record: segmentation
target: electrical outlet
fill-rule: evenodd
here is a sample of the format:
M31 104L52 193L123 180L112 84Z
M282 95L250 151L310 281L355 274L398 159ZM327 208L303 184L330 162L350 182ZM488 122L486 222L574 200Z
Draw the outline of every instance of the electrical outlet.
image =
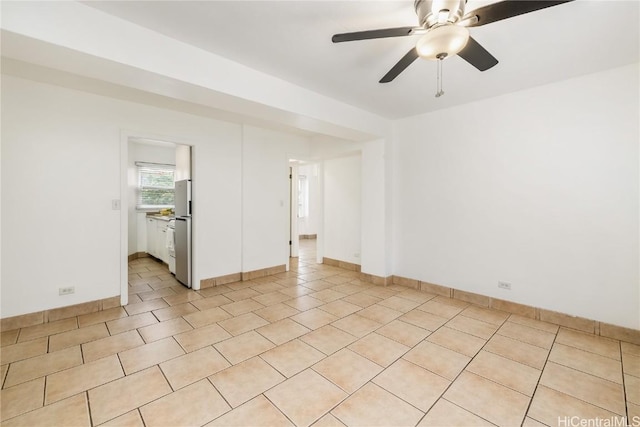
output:
M498 288L499 288L507 290L511 290L512 288L512 284L508 282L498 281Z
M354 257L356 258L360 258L360 253L354 253Z
M59 295L66 295L73 294L75 291L75 287L71 286L69 287L67 287L59 288Z

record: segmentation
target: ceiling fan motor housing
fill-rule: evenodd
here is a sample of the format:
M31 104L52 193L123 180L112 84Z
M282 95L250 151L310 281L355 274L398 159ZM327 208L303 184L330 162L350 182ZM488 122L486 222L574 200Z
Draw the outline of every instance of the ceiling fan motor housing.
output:
M436 25L456 23L461 20L464 13L466 0L415 0L414 7L419 19L419 23L423 28L428 29Z

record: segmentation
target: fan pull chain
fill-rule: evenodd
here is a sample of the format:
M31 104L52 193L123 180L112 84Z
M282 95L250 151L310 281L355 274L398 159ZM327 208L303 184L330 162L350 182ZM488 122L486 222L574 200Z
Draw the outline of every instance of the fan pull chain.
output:
M437 63L437 91L435 95L436 99L437 98L441 96L445 94L442 88L442 65L444 57L440 58L438 58Z

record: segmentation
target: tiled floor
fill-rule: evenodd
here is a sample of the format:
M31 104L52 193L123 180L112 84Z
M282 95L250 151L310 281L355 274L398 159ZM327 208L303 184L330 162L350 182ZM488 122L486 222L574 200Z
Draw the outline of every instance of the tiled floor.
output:
M162 265L149 258L130 262L130 305L19 330L2 332L1 373L1 421L3 426L74 425L182 426L373 425L434 425L569 426L598 419L611 422L640 421L640 394L640 346L607 339L401 287L379 287L359 281L357 273L315 264L314 241L301 241L303 249L297 266L289 273L192 292L178 284Z

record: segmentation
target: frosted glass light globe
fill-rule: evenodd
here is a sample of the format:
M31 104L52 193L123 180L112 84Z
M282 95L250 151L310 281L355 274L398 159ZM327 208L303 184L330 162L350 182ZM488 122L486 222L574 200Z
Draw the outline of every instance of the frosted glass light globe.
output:
M416 49L419 56L425 59L436 60L455 55L461 51L466 45L469 38L469 32L467 28L460 26L450 24L433 27L428 32L420 39L416 45Z

